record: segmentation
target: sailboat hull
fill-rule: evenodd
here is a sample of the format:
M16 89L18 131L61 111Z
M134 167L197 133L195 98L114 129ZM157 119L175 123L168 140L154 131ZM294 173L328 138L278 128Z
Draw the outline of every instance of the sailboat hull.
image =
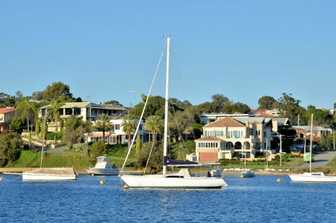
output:
M30 171L27 171L22 173L22 179L23 181L38 182L61 181L67 181L76 180L76 175L73 169L71 168L43 168L34 170Z
M188 177L184 178L166 177L162 175L147 175L143 176L129 175L120 176L126 187L131 188L153 188L188 189L218 189L227 186L223 178L205 177Z
M305 173L301 174L295 174L289 175L289 178L294 182L298 182L317 183L336 183L336 176L326 176L323 174Z

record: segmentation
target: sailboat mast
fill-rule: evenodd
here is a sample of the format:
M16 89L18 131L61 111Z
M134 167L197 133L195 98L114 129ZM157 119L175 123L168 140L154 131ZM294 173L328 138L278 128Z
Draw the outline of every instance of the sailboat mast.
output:
M168 109L169 91L169 80L170 62L170 37L167 38L167 39L166 66L166 74L165 93L165 110L164 129L164 140L163 157L164 161L163 168L163 175L165 175L167 171L166 163L164 162L167 160L167 156L168 138Z
M312 147L313 135L313 126L314 114L311 114L311 119L310 134L310 166L309 168L311 173L312 171L312 149L313 145Z

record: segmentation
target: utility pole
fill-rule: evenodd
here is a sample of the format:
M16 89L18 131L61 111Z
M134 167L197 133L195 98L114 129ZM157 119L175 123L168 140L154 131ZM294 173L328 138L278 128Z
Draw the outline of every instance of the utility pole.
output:
M265 155L266 159L266 167L268 170L269 167L268 154L269 156L268 151L268 140L266 140L266 148L265 152L266 156Z
M311 114L311 120L310 135L310 164L309 169L311 174L312 170L312 152L313 146L312 147L313 142L312 144L313 138L313 126L314 114Z
M333 139L333 150L335 151L336 150L335 145L336 147L335 142L336 144L335 139L335 133L333 129L332 133Z
M300 126L300 114L298 114L298 116L297 125Z
M280 135L280 152L279 150L280 154L280 168L282 165L282 135Z

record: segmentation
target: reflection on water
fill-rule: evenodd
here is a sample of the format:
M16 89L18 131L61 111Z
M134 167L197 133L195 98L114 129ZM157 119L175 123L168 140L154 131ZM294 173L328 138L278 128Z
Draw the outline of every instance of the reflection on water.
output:
M20 177L14 176L5 176L0 185L0 222L122 222L318 222L334 222L336 214L336 185L330 184L292 184L287 177L281 177L281 182L277 182L278 177L268 176L243 179L238 177L228 177L224 178L230 186L224 189L212 191L206 190L123 190L119 178L115 177L106 177L106 185L100 185L98 177L84 176L73 182L55 183L23 183Z

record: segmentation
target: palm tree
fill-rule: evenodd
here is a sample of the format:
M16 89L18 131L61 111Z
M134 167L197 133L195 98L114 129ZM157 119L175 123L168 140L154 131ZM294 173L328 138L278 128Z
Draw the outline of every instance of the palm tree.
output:
M158 116L152 115L154 116L149 116L146 121L145 124L144 128L151 133L153 142L156 143L157 137L157 136L161 131L162 133L163 125L163 120Z
M129 116L125 116L123 120L123 124L122 125L123 131L127 133L128 139L128 146L130 146L131 142L131 134L135 131L136 125L133 119L132 120Z
M109 116L105 114L103 114L99 116L97 121L96 124L96 128L101 131L103 132L103 140L105 143L105 132L111 129L112 127L112 125L111 125Z
M59 100L53 100L50 105L49 108L49 113L51 117L51 119L55 122L56 126L56 133L58 130L60 119L60 115L59 111L60 109L64 104L65 103Z
M16 107L16 115L20 120L25 121L26 121L27 128L27 132L30 132L31 128L29 123L33 122L37 115L37 109L35 105L36 104L31 103L27 98L24 98L17 102Z

